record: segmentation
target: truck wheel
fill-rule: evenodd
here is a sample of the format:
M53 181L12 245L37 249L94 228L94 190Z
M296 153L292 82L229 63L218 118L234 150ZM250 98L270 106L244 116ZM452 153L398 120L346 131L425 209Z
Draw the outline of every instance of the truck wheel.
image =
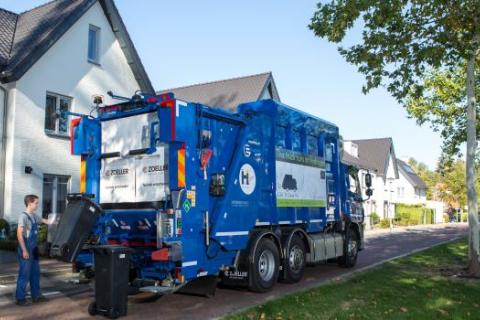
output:
M279 252L277 247L273 241L267 238L262 238L256 247L255 252L252 253L253 259L253 263L250 264L249 271L249 290L256 292L266 292L273 288L278 279L279 269Z
M352 228L348 228L345 235L344 250L344 254L338 260L338 265L349 268L354 267L356 263L358 255L359 239L356 231Z
M297 234L293 235L293 236L287 249L287 254L284 260L283 275L283 281L290 283L295 283L301 280L303 276L306 264L306 254L305 245L301 238Z

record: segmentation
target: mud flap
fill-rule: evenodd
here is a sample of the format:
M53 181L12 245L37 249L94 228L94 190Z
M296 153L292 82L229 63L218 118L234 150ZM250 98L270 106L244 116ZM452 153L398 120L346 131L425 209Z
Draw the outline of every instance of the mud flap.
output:
M199 296L210 297L214 297L218 281L218 276L203 276L192 280L180 289L175 292L178 293Z
M58 225L56 234L52 244L50 252L51 256L65 262L73 262L77 257L102 211L100 207L87 197L81 194L68 195L68 203L64 213L61 217Z

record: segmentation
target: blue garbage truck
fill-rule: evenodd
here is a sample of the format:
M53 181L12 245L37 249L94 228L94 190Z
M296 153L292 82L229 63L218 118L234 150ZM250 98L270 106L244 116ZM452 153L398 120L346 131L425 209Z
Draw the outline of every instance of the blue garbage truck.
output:
M265 292L273 288L278 281L297 282L301 280L306 266L327 261L335 261L343 267L353 267L364 244L364 213L357 169L341 163L342 142L337 125L273 100L263 100L239 105L236 113L176 99L173 94L151 95L136 93L130 100L112 105L97 105L97 116L77 115L71 122L71 153L80 157L80 194L70 195L66 211L60 221L59 231L52 245L52 254L63 260L74 262L77 269L94 272L95 262L91 249L96 246L121 246L129 248L129 284L137 286L140 290L164 294L182 291L211 294L219 281L227 285L243 285L256 292ZM364 183L370 188L371 178L367 175Z

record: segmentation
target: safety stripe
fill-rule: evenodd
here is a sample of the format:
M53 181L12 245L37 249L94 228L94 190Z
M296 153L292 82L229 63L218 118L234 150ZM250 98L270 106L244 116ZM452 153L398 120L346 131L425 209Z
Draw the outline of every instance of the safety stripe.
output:
M197 265L197 261L187 261L189 262L184 262L182 263L182 267L196 266Z
M292 223L288 220L284 220L286 221L280 221L277 223L282 224L288 224Z
M249 233L249 231L232 231L228 232L218 232L217 231L216 236L233 236L248 235Z
M85 193L86 191L86 160L82 159L81 161L80 176L80 193Z
M310 223L314 223L321 222L324 220L322 219L310 219Z
M186 183L185 182L185 150L184 145L182 148L177 151L178 163L178 187L180 188L185 187Z
M257 221L255 225L257 226L270 225L270 222L263 222L259 221L258 223Z

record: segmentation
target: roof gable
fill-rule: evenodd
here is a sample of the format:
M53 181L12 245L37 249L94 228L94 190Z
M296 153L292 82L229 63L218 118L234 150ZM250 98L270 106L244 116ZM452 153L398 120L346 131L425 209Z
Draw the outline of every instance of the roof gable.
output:
M360 167L366 169L375 171L377 175L386 178L390 158L392 158L392 163L394 166L395 177L398 177L398 169L396 165L396 160L392 138L380 138L376 139L351 140L358 145L358 158L353 157L344 152L343 161Z
M118 12L112 0L55 0L20 14L11 13L6 11L0 13L0 59L4 58L1 68L1 81L5 83L18 80L34 64L56 43L74 23L98 1L101 5L116 37L121 43L121 47L134 74L140 86L143 91L153 92L153 88ZM12 19L15 18L15 23L13 36L9 37L3 34L12 30ZM8 46L8 39L10 39L10 48L5 50Z
M426 189L427 187L426 183L425 183L407 163L399 159L397 159L397 164L400 172L414 187L422 189Z
M191 102L199 103L213 107L227 109L232 111L236 111L236 107L241 104L247 102L256 101L260 99L265 90L271 91L275 100L280 100L271 72L229 79L175 88L163 90L156 92L159 94L167 92L173 92L176 98Z

